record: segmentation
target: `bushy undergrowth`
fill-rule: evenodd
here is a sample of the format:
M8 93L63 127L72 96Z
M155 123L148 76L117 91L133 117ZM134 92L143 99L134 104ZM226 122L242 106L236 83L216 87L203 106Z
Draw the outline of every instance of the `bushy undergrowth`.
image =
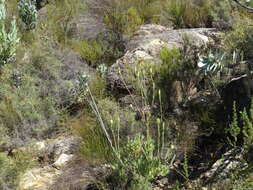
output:
M11 144L22 143L18 141L28 140L29 138L41 136L44 132L50 130L49 126L56 125L58 110L56 103L57 99L55 92L56 89L50 89L50 86L54 85L54 81L56 81L58 69L57 60L55 60L46 53L43 55L41 50L38 55L36 53L37 49L34 49L31 60L21 61L11 65L7 65L2 68L2 72L0 80L3 84L0 89L0 95L1 99L0 106L0 124L1 128L5 129L8 135L12 138L17 138L16 140L12 140ZM50 69L48 63L50 63Z
M106 26L110 29L116 32L126 34L132 34L141 24L149 22L152 20L160 20L156 18L159 17L159 3L158 5L159 0L138 0L140 1L134 0L121 0L117 1L113 0L96 0L94 1L88 1L88 5L90 9L104 19Z
M50 3L47 7L47 19L43 20L43 24L47 27L45 33L49 33L49 34L55 42L62 46L64 46L68 44L71 40L73 33L73 26L74 28L73 22L76 17L85 9L85 4L83 0L63 0L65 1L58 0L54 0L50 2Z
M112 177L118 182L116 185L118 189L125 188L135 189L146 188L151 188L150 180L158 176L168 174L170 165L173 160L173 151L168 146L169 142L165 139L167 128L166 123L160 118L152 117L150 113L141 113L144 120L140 121L136 120L135 114L131 108L121 108L117 103L107 99L95 99L87 83L83 80L84 95L84 101L86 101L95 115L96 120L91 121L87 113L83 117L90 120L91 122L82 123L82 126L87 126L83 130L78 129L79 133L92 137L95 135L100 135L95 138L84 138L81 150L92 155L100 155L100 159L102 159L109 155L107 151L108 149L110 153L109 163L114 167L115 173ZM97 122L95 128L86 125L93 122ZM103 146L106 145L106 148L98 148ZM94 146L94 144L98 144L98 146ZM98 133L95 131L101 131Z
M180 98L181 103L183 103L191 93L192 88L198 83L198 78L195 74L196 66L196 60L197 52L191 44L191 42L186 40L185 43L184 48L180 49L165 49L167 48L162 49L160 53L160 57L162 61L162 64L154 69L155 70L154 75L155 82L158 87L161 91L163 99L164 104L163 105L165 110L173 108L173 106L169 106L174 104L176 100L171 98L175 92L181 83L182 94L176 94L176 98Z
M205 26L210 27L212 24L212 19L210 15L211 2L209 1L182 0L174 0L176 1L171 0L167 0L165 3L164 14L165 18L172 22L175 28L192 27L198 27Z
M19 183L19 177L28 169L33 167L37 165L36 161L34 159L33 161L33 156L30 152L20 151L16 153L14 157L9 157L4 153L0 153L0 188L4 190L11 189L15 189L18 187Z
M198 79L207 73L197 76L196 72L198 59L196 49L187 42L182 49L162 49L160 53L161 64L154 67L144 63L140 67L136 67L131 77L136 89L134 93L140 96L140 105L130 93L132 104L123 108L106 90L106 68L124 53L125 48L124 41L125 37L133 34L142 24L151 23L160 23L178 28L211 27L215 26L227 29L233 26L225 37L225 50L230 57L236 50L247 61L253 59L252 44L252 19L242 11L238 11L230 1L224 0L220 1L216 0L207 1L203 0L94 0L87 1L89 10L101 19L109 30L93 39L77 41L72 35L75 28L75 19L81 16L85 7L84 0L52 0L45 8L48 14L38 21L34 1L21 0L18 7L16 0L8 1L0 0L0 136L0 148L4 150L11 149L36 139L51 137L61 126L62 115L70 116L75 118L67 123L74 132L83 138L79 152L87 158L94 161L110 163L114 171L112 176L114 188L136 190L140 189L147 190L152 188L152 181L158 177L168 174L175 157L175 153L172 136L177 138L177 148L184 152L183 167L183 175L187 182L189 177L187 152L194 148L195 138L190 129L192 123L183 117L178 120L167 116L185 103L198 83ZM34 166L30 153L21 152L16 154L11 158L4 153L0 153L0 189L13 189L17 184L19 176L27 169ZM77 76L77 71L71 77L66 77L62 67L67 67L57 55L58 47L64 48L68 47L76 52L101 74L97 76L87 84L86 75ZM238 116L235 112L227 135L230 136L230 144L238 146L237 140L242 136L244 148L249 151L253 143L252 110L242 111ZM215 122L208 110L194 110L201 118L197 121L207 128L215 126ZM248 187L248 183L238 178L239 185L230 183L229 189L243 189ZM18 16L17 7L19 8L19 18L16 25L11 16ZM176 88L181 88L180 97L175 97ZM33 31L22 30L21 20L26 24L26 28ZM6 2L9 8L6 15L4 4ZM173 127L177 130L171 136L171 131ZM217 63L209 65L209 71ZM238 14L237 20L230 16ZM242 122L242 128L239 127L238 121ZM228 27L223 27L224 22ZM246 15L245 19L239 19ZM81 108L83 113L79 112Z
M233 30L227 33L225 37L225 44L228 52L229 51L233 51L237 50L239 53L243 54L245 60L249 60L253 58L252 45L253 34L252 31L252 20L247 18L243 18L245 19L239 19L233 26Z
M120 33L131 34L137 29L140 24L147 23L162 23L166 25L171 25L176 28L210 27L215 26L219 28L228 29L231 25L232 21L233 21L231 17L236 11L232 3L226 0L219 1L215 0L208 1L202 0L168 0L164 1L158 0L128 0L124 1L106 0L98 0L94 1L88 1L89 8L97 14L104 19L105 24L112 30Z
M81 41L73 42L73 49L81 55L85 60L89 62L90 65L94 66L98 65L101 60L102 60L102 56L104 55L105 51L101 44L99 42L95 41L91 41L91 42L83 40L84 41Z

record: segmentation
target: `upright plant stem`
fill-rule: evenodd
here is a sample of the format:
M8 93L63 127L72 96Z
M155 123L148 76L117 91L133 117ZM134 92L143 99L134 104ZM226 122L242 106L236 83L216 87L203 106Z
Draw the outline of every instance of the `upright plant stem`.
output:
M118 153L113 145L112 141L109 134L108 134L107 130L100 113L98 109L97 105L91 92L89 86L87 88L89 95L91 99L91 101L88 101L90 106L91 106L97 117L99 121L100 125L100 126L106 137L112 150L114 153L120 164L125 167L125 166L120 157Z

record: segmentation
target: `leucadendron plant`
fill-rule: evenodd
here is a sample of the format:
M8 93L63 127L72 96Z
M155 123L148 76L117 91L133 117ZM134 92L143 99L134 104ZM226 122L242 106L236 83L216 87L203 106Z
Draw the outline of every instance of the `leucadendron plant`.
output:
M10 62L15 56L18 43L19 43L19 39L17 29L16 22L15 18L12 20L10 29L8 32L5 27L6 21L6 17L5 0L0 0L0 66Z
M38 13L36 7L36 1L34 0L22 0L18 2L18 7L19 15L22 21L25 23L27 30L31 30L36 28L38 17Z

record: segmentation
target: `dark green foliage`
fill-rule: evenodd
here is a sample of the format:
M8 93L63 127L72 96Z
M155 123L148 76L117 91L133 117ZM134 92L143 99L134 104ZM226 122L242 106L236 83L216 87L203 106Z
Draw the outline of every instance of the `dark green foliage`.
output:
M36 1L34 0L20 0L18 3L18 8L21 19L25 24L27 29L30 30L35 28L37 24L38 14L37 10L36 9Z

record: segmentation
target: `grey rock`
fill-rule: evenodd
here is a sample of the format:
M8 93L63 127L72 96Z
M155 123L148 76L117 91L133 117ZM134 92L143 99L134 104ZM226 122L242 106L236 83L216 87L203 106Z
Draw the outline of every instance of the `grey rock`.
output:
M51 154L56 160L62 154L68 154L68 155L76 153L77 149L78 150L81 139L77 137L71 136L69 137L62 137L62 139L56 139L51 142L48 142L48 145L46 150L47 154Z
M200 176L201 181L206 185L211 183L215 183L220 182L223 180L226 180L233 171L238 170L236 171L243 169L247 167L247 162L246 164L243 160L243 149L238 147L239 148L236 148L232 149L224 154L222 158L218 160L212 165L211 169L206 172Z
M186 37L192 42L194 46L201 47L214 42L213 37L218 35L215 29L204 28L194 29L190 29L172 30L168 28L158 25L149 24L141 26L139 30L135 34L126 45L126 51L125 55L116 61L108 70L107 80L109 88L113 91L127 94L135 89L131 83L132 76L136 74L134 69L145 63L151 65L158 65L162 63L160 56L160 52L162 48L181 48L183 45ZM180 95L180 91L179 87L176 91L177 96L175 101L182 100L182 96ZM176 84L175 88L178 86Z
M171 28L167 28L163 26L152 24L148 24L140 27L140 28L130 40L128 44L127 45L127 50L132 50L138 47L144 43L145 42L151 41L154 39L159 39L169 44L170 47L179 47L182 45L183 41L183 37L187 36L193 40L196 44L197 45L203 45L203 43L208 43L210 39L220 34L213 28L204 28L184 29L172 30Z

